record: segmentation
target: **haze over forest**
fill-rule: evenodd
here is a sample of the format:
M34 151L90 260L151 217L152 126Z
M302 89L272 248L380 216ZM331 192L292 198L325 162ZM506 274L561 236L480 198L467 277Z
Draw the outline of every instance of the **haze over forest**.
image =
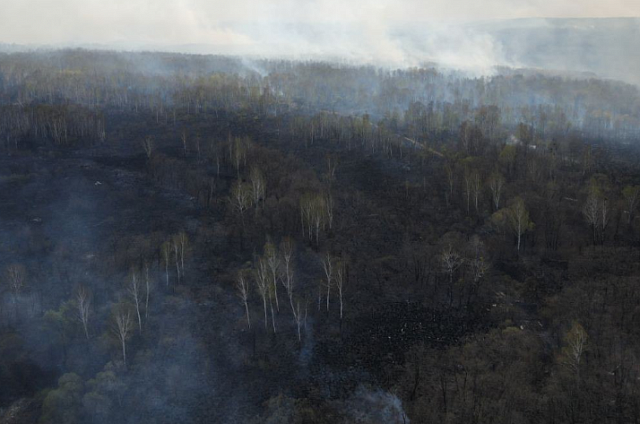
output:
M199 0L179 1L108 2L67 0L58 2L8 0L4 2L0 25L0 40L6 50L40 47L86 47L90 48L165 51L204 54L223 54L294 59L335 60L372 64L389 68L419 66L430 63L480 74L491 74L496 66L525 67L562 71L588 72L633 83L639 83L640 59L636 53L640 47L640 5L633 1L617 0L604 3L593 0L551 2L538 0L492 0L481 3L470 0L450 2L445 1L389 0L341 2L333 0L315 0L302 3L284 0L250 2L246 0L224 4ZM29 15L29 26L15 17Z
M640 424L640 55L640 2L633 0L354 0L235 0L3 0L0 5L0 424L222 423L357 424Z

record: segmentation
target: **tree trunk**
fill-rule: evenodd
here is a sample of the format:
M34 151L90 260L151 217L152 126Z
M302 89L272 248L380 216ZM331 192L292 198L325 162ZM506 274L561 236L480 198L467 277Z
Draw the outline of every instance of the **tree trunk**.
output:
M248 327L250 330L251 328L250 316L249 311L248 304L245 300L245 307L247 319Z
M121 342L122 346L123 361L125 369L127 368L126 351L126 342L123 338Z

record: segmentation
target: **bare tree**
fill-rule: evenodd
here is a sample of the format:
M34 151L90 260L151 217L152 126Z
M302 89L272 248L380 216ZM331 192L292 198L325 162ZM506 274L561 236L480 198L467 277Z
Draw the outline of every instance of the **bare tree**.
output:
M9 286L9 290L11 291L12 295L15 311L16 321L18 318L18 299L20 294L25 287L26 275L26 270L24 266L20 264L10 264L7 269L7 278Z
M324 194L324 198L325 214L329 229L332 229L333 224L334 212L334 202L332 194L328 191Z
M623 194L627 210L627 223L631 224L636 207L637 209L638 202L640 198L640 186L636 185L637 186L628 186L623 189Z
M447 178L447 186L446 197L447 204L448 206L450 200L453 198L454 184L455 180L454 179L454 170L452 165L449 161L445 166L445 171Z
M181 134L181 139L183 147L184 155L186 158L188 154L187 136L186 131L183 131Z
M322 255L321 260L326 279L326 308L327 312L329 311L330 301L330 296L331 288L333 284L334 280L334 264L335 260L328 252Z
M507 210L507 216L511 225L511 226L517 237L517 250L520 251L521 242L521 238L524 233L532 228L533 224L530 220L528 211L523 200L518 196Z
M471 300L472 295L477 294L480 284L490 267L489 263L484 256L484 249L483 244L479 237L475 234L472 238L469 244L469 248L470 253L464 261L467 265L470 274L471 274L473 282L473 287L468 296L467 301L467 305Z
M233 208L237 210L240 214L243 227L244 229L244 212L251 206L252 200L252 195L250 186L238 180L233 186L231 190L231 196L230 200Z
M76 297L78 313L78 317L83 327L84 332L87 340L89 340L89 336L88 327L90 311L91 303L91 299L89 291L82 285L77 288Z
M263 302L265 328L266 330L268 326L267 307L267 300L269 289L270 283L268 265L264 259L260 258L254 268L254 279L256 283L258 290Z
M134 303L138 321L140 334L142 331L142 326L140 308L141 298L140 300L141 286L141 282L138 275L137 271L134 269L132 269L130 274L129 283L127 289Z
M180 274L182 278L184 278L185 272L184 260L185 258L185 253L188 246L188 238L185 232L182 231L175 236L174 237L174 244L177 245L180 261Z
M318 243L320 229L325 227L328 219L327 214L327 209L326 200L324 196L320 194L305 194L300 198L301 220L303 228L303 235L305 234L305 230L310 241L312 240L315 232L316 243Z
M170 241L167 241L163 243L161 247L161 251L163 259L165 266L166 286L169 287L169 265L171 260L172 246Z
M240 270L237 277L236 282L236 287L237 293L240 298L241 299L245 309L248 328L250 329L251 325L250 314L248 305L249 295L249 287L247 279L247 270Z
M319 279L318 282L318 289L317 294L318 292L317 301L317 309L319 313L321 310L322 299L323 285L323 280Z
M151 283L149 275L149 266L146 262L144 266L145 270L145 320L148 320L149 302L150 295L151 289Z
M112 331L115 335L121 344L122 355L125 368L127 367L127 363L126 342L129 337L133 325L130 308L125 304L118 304L114 313L114 318L115 324Z
M257 167L255 166L251 168L250 174L250 178L252 188L251 192L253 197L253 205L257 206L265 199L266 195L266 182L263 172Z
M306 295L305 298L305 303L304 320L303 320L305 331L307 330L307 326L308 308L308 301Z
M481 190L481 182L480 175L477 171L473 173L472 178L472 187L474 198L474 206L477 214L479 211L479 201Z
M171 241L172 245L172 249L174 256L174 262L176 269L178 284L180 284L182 275L181 276L180 257L180 242L177 235L172 237Z
M601 238L603 244L605 240L605 231L609 223L610 217L610 212L608 199L606 196L602 196L600 201L601 201L601 230L602 233Z
M504 184L504 178L498 172L494 172L491 176L489 180L489 186L491 190L494 210L499 210L500 206L501 195Z
M300 300L297 300L295 309L293 309L294 318L297 328L297 332L298 340L300 343L301 339L301 328L303 321L303 316L300 305Z
M335 176L338 163L338 161L336 157L332 155L327 155L326 160L327 158L327 179L329 183L330 186L335 179Z
M327 219L327 209L325 203L325 198L321 195L316 195L313 200L312 207L312 220L315 231L316 239L316 245L319 241L319 232L322 227L323 229Z
M450 243L441 253L441 259L442 267L449 277L450 284L453 282L453 276L455 272L463 263L463 259L453 248Z
M467 261L470 268L474 283L477 285L486 274L489 269L489 265L482 256L477 256Z
M273 299L275 295L275 290L276 286L273 284L269 284L268 287L269 304L272 320L272 324L273 332L276 333L276 326L275 315L273 305Z
M236 169L238 178L239 178L240 174L240 168L246 164L246 160L249 141L245 139L239 138L235 138L233 143L230 144L230 148L232 153L233 164Z
M280 242L280 250L282 258L282 275L281 279L282 283L285 288L294 317L296 313L293 302L293 295L295 282L294 277L293 263L292 262L294 251L294 243L292 239L287 237Z
M449 281L449 296L450 306L453 302L453 277L456 270L462 265L464 261L462 257L454 250L450 243L442 252L440 257L443 270L447 273Z
M588 196L582 211L585 218L588 224L592 227L593 233L593 243L595 247L597 239L597 234L600 223L601 214L600 213L600 202L597 195L592 193Z
M346 277L346 265L343 261L339 261L336 265L335 275L336 287L338 291L340 311L340 320L344 319L343 318L343 312L344 304L343 300L344 294L344 284Z
M574 322L571 328L566 335L564 340L565 342L565 346L562 350L562 363L574 371L576 376L576 383L579 388L580 381L580 366L587 342L588 336L583 327L579 323Z
M464 173L465 190L466 204L467 214L470 214L471 195L472 191L472 176L468 169L466 169Z
M266 262L268 266L272 288L277 310L279 311L279 304L277 286L278 286L277 281L279 274L280 264L280 260L277 248L271 242L267 242L264 247L264 257Z
M146 155L149 160L152 156L154 151L154 142L152 137L148 136L142 141L142 145L144 149Z
M312 199L311 195L307 193L301 196L300 201L302 232L303 237L307 234L310 241L312 238Z

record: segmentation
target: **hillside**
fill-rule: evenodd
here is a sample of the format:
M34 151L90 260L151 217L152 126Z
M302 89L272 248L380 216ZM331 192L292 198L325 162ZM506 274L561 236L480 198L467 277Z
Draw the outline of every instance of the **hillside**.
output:
M633 423L640 409L640 292L636 289L640 272L640 94L634 85L591 78L572 78L531 71L477 78L431 68L393 69L330 62L294 61L161 53L126 53L76 50L0 54L0 422L15 424L58 423L311 423L323 424L488 423Z

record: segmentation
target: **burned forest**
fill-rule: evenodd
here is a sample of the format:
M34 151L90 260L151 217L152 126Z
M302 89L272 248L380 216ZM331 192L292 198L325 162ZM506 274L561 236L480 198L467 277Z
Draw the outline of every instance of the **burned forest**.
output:
M0 53L0 422L10 424L101 423L465 423L640 423L640 87L581 73L505 67L483 76L428 66L396 68L326 60L294 60L172 53L55 49Z

